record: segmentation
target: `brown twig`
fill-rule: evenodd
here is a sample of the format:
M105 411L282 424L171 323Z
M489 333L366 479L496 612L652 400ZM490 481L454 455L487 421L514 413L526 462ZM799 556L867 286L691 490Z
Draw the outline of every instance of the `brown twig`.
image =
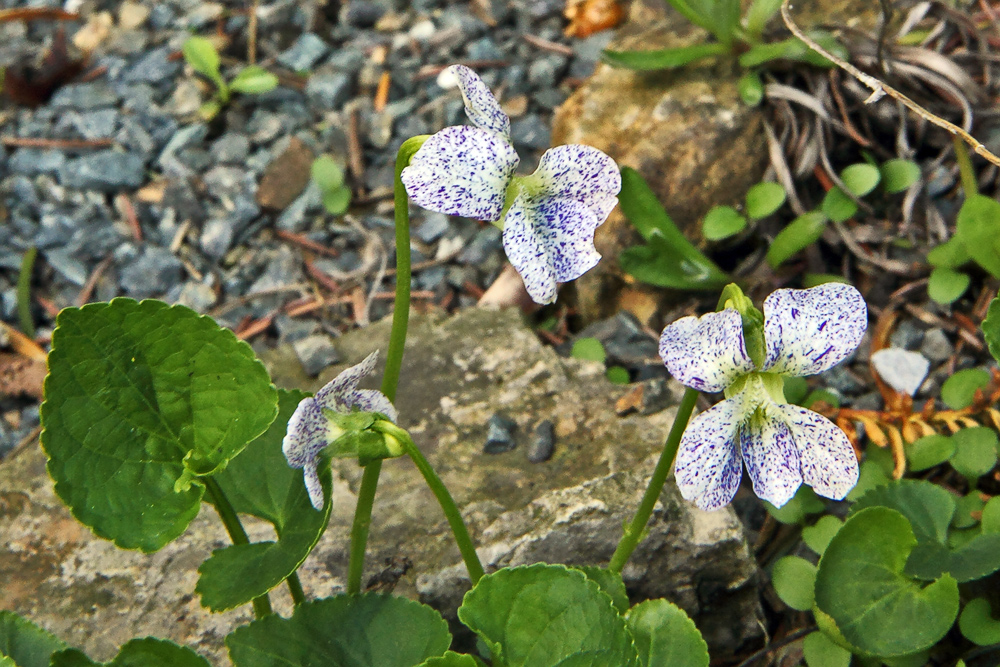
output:
M82 288L76 299L76 306L82 306L89 301L99 279L111 264L113 260L113 256L108 256L103 259L95 268Z
M324 245L312 240L305 236L284 230L276 230L276 236L284 240L316 253L331 257L338 257L340 253L335 249Z
M364 182L364 167L363 154L360 137L359 118L359 109L355 107L349 112L348 135L348 147L349 167L355 182L355 192L360 196L364 196L365 189Z
M991 152L980 142L965 130L930 112L901 92L870 75L825 49L801 30L792 20L789 9L790 0L782 0L781 9L782 18L790 31L812 49L851 74L874 92L863 103L872 104L887 95L901 103L918 116L960 138L971 147L974 152L995 165L1000 166L1000 158Z
M572 56L574 53L572 48L566 45L539 37L531 34L524 34L522 37L526 42L541 49L568 56Z
M126 193L120 193L117 198L117 202L121 210L121 212L131 231L134 239L138 243L143 242L143 233L134 207L130 199Z
M257 14L258 4L259 0L251 0L248 18L247 52L248 64L256 64L257 50L258 15Z

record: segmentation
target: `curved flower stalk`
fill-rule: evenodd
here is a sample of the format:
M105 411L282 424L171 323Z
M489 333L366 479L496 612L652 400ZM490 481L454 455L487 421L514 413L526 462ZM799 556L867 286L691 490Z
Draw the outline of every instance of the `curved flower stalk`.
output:
M621 185L620 170L611 158L595 148L581 145L564 145L545 151L534 174L521 177L513 175L519 161L510 139L510 122L483 81L471 69L457 64L445 71L456 78L464 99L466 112L474 126L450 126L427 138L400 176L412 201L429 210L491 222L503 230L502 242L513 267L519 272L532 299L541 304L555 302L557 283L574 280L595 266L601 257L593 245L594 233L614 208Z
M665 327L660 340L660 354L673 377L690 388L706 392L725 391L726 399L692 420L682 437L676 459L675 476L682 496L705 510L718 509L731 501L739 485L744 461L757 495L778 507L789 501L803 482L820 495L841 500L858 481L858 461L845 433L825 417L784 401L782 376L808 376L826 371L847 357L858 346L867 328L867 307L860 293L852 286L832 283L805 290L778 289L763 304L763 346L748 353L741 313L732 307L700 317L685 317Z
M358 382L374 370L379 352L374 352L357 365L347 368L312 397L306 398L300 402L289 421L286 433L282 443L283 452L291 467L303 469L305 484L312 504L318 510L323 509L324 497L318 474L318 459L321 452L332 443L350 432L325 412L349 414L356 410L364 413L380 413L394 423L397 419L397 412L387 397L379 390L357 389ZM401 449L393 455L403 454Z

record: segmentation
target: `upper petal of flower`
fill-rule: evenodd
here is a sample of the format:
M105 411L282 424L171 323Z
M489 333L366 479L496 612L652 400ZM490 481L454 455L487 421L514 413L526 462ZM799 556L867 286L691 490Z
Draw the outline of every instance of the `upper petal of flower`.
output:
M837 500L843 499L858 482L859 468L857 457L845 433L826 417L807 409L791 404L778 405L788 421L800 461L803 480L820 495Z
M453 65L446 71L456 77L464 100L466 113L470 120L478 127L498 133L509 138L510 121L508 117L501 109L499 104L481 78L471 69L462 65Z
M621 188L621 176L619 168L612 158L594 147L573 144L560 146L547 150L543 155L533 176L539 180L546 195L576 199L585 203L592 211L599 224L603 223L617 203L617 195Z
M699 318L692 316L682 318L668 325L661 335L659 351L671 375L684 385L700 391L715 392L723 390L739 376L754 370L754 365L747 353L743 335L742 318L735 309L727 309L720 312L709 313Z
M357 389L352 396L352 407L356 407L363 412L375 412L380 413L388 417L390 421L395 422L398 420L397 411L388 398L381 391L372 389Z
M503 136L489 130L466 126L447 127L429 137L412 157L409 165L402 170L401 179L411 199L424 208L438 212L494 222L499 219L505 200L506 190L519 159L514 149Z
M756 496L780 508L793 497L803 481L799 453L793 441L792 434L781 413L773 403L755 415L741 430L741 449Z
M594 249L593 238L598 222L589 208L579 200L551 197L534 198L522 192L515 199L506 215L502 239L505 250L511 263L520 274L531 297L537 303L552 303L556 297L556 284L577 278L597 264L602 256Z
M329 423L319 402L314 397L302 399L289 421L282 445L282 450L290 466L294 468L303 468L305 481L311 502L316 509L322 509L324 501L322 488L319 482L317 467L317 456L329 443L330 436Z
M772 293L764 302L766 355L763 370L796 376L816 374L828 370L848 356L859 344L867 328L867 307L861 294L853 286L837 283L827 283L807 290L780 289Z
M737 491L742 475L742 463L736 441L742 402L738 396L721 402L692 420L681 438L675 464L675 477L682 496L704 510L716 510L729 503Z
M347 399L357 390L357 386L361 379L371 374L375 369L378 357L377 351L370 354L363 360L357 364L345 369L316 393L314 398L322 408L344 412L350 410L351 406Z

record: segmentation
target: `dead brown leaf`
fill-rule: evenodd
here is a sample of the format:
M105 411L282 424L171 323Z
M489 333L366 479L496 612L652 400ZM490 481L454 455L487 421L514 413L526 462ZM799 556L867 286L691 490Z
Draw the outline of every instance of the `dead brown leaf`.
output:
M565 35L585 38L593 34L616 26L624 19L624 11L616 0L568 0L563 14L570 22L565 31Z
M47 370L45 362L9 353L0 353L0 396L14 397L24 395L41 400L43 383Z
M298 138L293 137L287 149L270 163L263 175L257 194L257 202L261 207L277 210L282 210L292 203L305 189L311 177L311 166L316 155Z

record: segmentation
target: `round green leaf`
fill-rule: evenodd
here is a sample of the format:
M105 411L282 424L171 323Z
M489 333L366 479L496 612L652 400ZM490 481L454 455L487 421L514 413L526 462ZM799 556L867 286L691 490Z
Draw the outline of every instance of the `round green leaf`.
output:
M324 192L322 199L324 207L331 215L341 215L348 210L352 197L351 189L341 186Z
M278 398L265 370L246 343L237 340L232 332L187 308L150 300L139 302L121 299L62 310L56 321L41 417L44 428L41 438L57 493L80 521L122 548L155 551L182 533L199 510L203 489L196 477L219 471L274 420Z
M621 366L612 366L607 369L606 376L612 383L624 385L631 383L631 377L628 370Z
M929 585L921 586L902 573L910 552L917 542L908 520L902 514L884 507L869 507L851 516L829 545L820 563L816 581L816 605L833 619L847 641L864 651L886 657L906 655L931 647L946 634L957 616L959 601L957 582L947 574Z
M413 667L433 657L443 656L452 642L447 623L433 608L404 598L373 593L358 595L344 595L304 603L297 606L290 619L272 615L238 628L225 639L234 667L273 667L277 665L292 665L300 667Z
M968 274L942 267L932 269L928 283L928 294L935 302L945 305L952 303L962 296L966 291L970 283L970 278Z
M713 206L703 219L703 234L706 239L713 241L723 240L736 234L745 229L747 223L746 219L730 206Z
M118 654L111 662L99 663L92 661L79 651L72 649L53 655L51 667L97 667L101 665L105 667L211 667L209 662L189 648L169 641L147 637L148 638L133 639L122 646Z
M850 281L839 275L834 274L814 273L804 273L802 277L803 287L807 289L813 287L823 284L832 283L851 284Z
M959 627L963 635L972 642L981 646L985 646L1000 643L1000 621L992 617L989 600L982 598L977 598L968 602L962 612L959 619Z
M827 223L827 217L820 211L809 211L795 219L778 233L767 252L766 259L771 268L776 268L797 253L818 240L822 235Z
M851 652L833 642L822 632L813 632L805 637L803 641L803 654L808 667L850 667L851 657Z
M261 67L254 65L249 65L241 70L233 80L229 84L229 88L234 91L246 94L261 94L275 89L278 85L279 81L276 76Z
M311 179L316 182L321 191L325 192L339 188L344 183L344 174L342 169L338 163L329 155L321 155L314 160L311 166Z
M821 205L821 211L830 219L837 222L843 222L849 219L857 213L858 205L839 188L833 187L826 194Z
M746 197L746 213L750 218L759 219L769 216L778 210L786 200L786 192L781 184L773 182L763 182L753 185L748 191Z
M968 479L975 479L990 472L997 463L997 433L991 429L986 427L973 427L961 429L951 437L956 447L956 451L950 462L953 468Z
M983 268L996 277L1000 278L1000 236L996 232L1000 214L1000 202L988 197L974 193L966 199L958 214L956 225L956 235L970 256Z
M737 83L737 88L740 96L744 103L753 107L757 106L762 102L765 92L763 82L757 72L750 70L739 79Z
M881 174L877 168L867 163L859 163L848 166L841 172L840 177L844 184L851 193L858 197L866 195L872 191L878 184L881 179Z
M952 238L930 250L927 255L927 261L931 266L955 269L971 261L971 257L960 239L956 237Z
M976 525L978 522L972 513L977 513L982 511L984 504L978 492L973 491L958 499L956 503L956 511L951 523L954 528L968 528Z
M889 193L896 193L906 190L920 179L921 173L919 165L911 160L901 159L892 159L882 164L880 168L883 189Z
M940 464L950 459L955 452L956 448L954 441L948 436L933 434L922 437L915 441L906 448L906 453L909 469L913 471L922 471Z
M571 664L570 659L594 667L630 667L637 664L638 658L625 622L596 583L590 580L581 572L557 565L538 564L504 569L483 577L475 587L467 593L458 611L459 619L502 656L506 667L548 667Z
M604 363L606 359L606 352L601 342L597 338L587 337L576 339L571 350L571 355L573 358Z
M816 575L816 566L802 558L795 556L785 556L777 561L773 568L771 576L775 591L784 603L794 609L801 611L807 611L812 608L814 601L814 591Z
M639 654L641 667L709 667L709 655L707 645L694 623L681 608L663 599L644 601L629 610L626 619Z
M980 521L983 534L1000 534L1000 496L989 499L983 508Z
M939 486L923 480L899 480L869 491L852 506L849 517L867 508L879 506L890 508L904 515L908 520L917 541L944 544L947 537L949 525L956 510L956 503L951 493Z
M10 665L18 667L48 667L53 653L66 648L66 644L61 640L50 633L11 611L0 611L0 656L10 659ZM0 662L5 667L4 662Z
M802 531L802 537L807 546L821 556L825 551L830 542L843 525L843 523L839 518L830 515L826 515L821 517L813 526L804 527Z
M990 352L994 359L1000 363L1000 296L992 300L988 309L987 315L982 324L982 330Z
M949 407L956 410L963 409L972 404L976 390L986 388L990 381L990 375L986 370L972 368L958 371L945 381L941 389L941 398Z
M332 507L332 498L329 468L323 467L319 473L326 502L321 512L313 508L305 488L302 470L290 468L282 451L282 442L288 422L298 404L308 394L279 390L279 414L265 433L254 441L215 478L237 513L253 515L272 523L279 540L231 546L216 550L199 568L200 577L195 590L201 595L202 605L216 612L233 608L247 603L278 585L299 567L319 540L327 525Z
M802 523L807 515L822 512L825 508L825 504L809 486L802 485L790 501L778 509L769 502L764 502L765 509L779 522L787 524L797 524Z

